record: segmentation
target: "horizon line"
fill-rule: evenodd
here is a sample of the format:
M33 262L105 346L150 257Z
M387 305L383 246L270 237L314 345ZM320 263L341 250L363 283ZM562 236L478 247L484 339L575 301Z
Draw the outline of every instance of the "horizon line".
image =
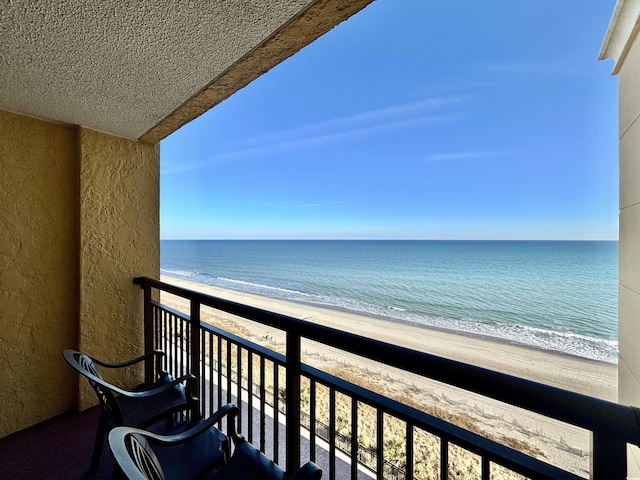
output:
M160 238L161 241L444 241L455 242L453 241L496 242L504 241L515 242L519 241L526 242L547 242L551 241L558 242L577 242L581 241L588 242L594 242L598 241L605 242L618 242L620 239L592 238L594 239L574 238L576 239L558 238L532 239L511 238L479 239L469 238Z

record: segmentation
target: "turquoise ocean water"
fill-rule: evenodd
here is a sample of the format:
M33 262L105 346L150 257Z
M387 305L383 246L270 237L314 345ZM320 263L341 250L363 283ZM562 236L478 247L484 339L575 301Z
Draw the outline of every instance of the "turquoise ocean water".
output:
M162 274L222 287L278 298L448 330L469 335L482 335L505 341L612 363L617 363L617 242L596 241L254 241L162 240L161 245L161 268Z

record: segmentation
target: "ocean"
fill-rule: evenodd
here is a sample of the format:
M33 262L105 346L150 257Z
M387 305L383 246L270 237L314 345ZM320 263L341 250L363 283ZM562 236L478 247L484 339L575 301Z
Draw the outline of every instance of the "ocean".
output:
M447 330L462 334L483 336L503 341L610 363L617 363L617 290L618 276L617 241L412 241L206 240L161 240L161 274L217 286L277 298Z

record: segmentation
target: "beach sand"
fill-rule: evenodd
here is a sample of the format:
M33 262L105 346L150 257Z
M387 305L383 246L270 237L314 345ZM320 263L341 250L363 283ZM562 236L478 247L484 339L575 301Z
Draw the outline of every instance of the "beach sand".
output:
M617 400L617 366L609 364L478 337L468 336L330 309L271 298L207 285L162 275L162 281L217 297L275 312L421 351L521 377L611 401ZM367 381L389 396L407 397L410 390L414 402L433 404L464 416L476 418L482 432L493 438L510 440L528 445L544 460L583 476L588 472L589 436L587 432L517 408L379 364L363 358L343 354L318 343L304 342L303 347L306 362L335 374L336 369L361 378L366 373ZM213 317L229 326L229 322L243 331L250 332L251 340L282 350L284 334L264 326L219 313ZM188 313L188 302L163 293L162 302Z

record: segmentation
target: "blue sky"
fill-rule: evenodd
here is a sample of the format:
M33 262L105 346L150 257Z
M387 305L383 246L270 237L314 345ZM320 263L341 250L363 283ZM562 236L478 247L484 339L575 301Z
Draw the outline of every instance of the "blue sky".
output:
M257 239L616 239L618 214L617 79L611 75L612 62L596 60L616 1L610 0L379 0L197 119L161 141L161 238Z

